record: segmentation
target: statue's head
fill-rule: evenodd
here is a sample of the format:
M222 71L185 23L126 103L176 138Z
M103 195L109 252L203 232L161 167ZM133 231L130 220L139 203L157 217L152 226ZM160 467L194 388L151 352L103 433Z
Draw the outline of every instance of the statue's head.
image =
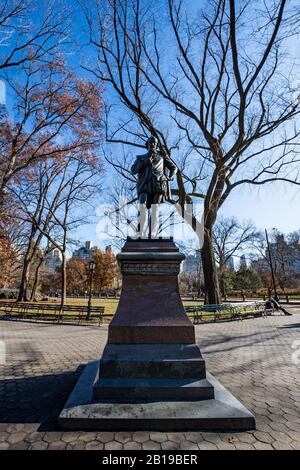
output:
M154 152L157 150L158 144L158 139L156 137L152 136L147 140L146 144L147 150L151 152L151 151Z

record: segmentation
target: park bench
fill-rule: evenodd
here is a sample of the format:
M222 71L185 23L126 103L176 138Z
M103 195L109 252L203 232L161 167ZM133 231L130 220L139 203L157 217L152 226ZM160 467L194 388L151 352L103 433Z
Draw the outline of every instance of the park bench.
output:
M184 308L189 317L192 317L193 323L198 324L202 322L212 322L228 320L242 320L246 318L264 317L273 313L274 309L266 307L266 303L257 301L257 302L231 303L190 306Z
M209 304L211 305L206 305L190 306L185 308L186 313L191 316L194 324L198 324L202 322L215 322L222 319L229 319L232 317L231 306L228 304Z
M266 303L262 301L257 301L253 302L232 303L230 304L231 316L231 320L238 319L242 320L246 318L264 317L269 314L273 314L273 308L269 309L266 307Z
M87 306L66 305L62 307L58 304L46 304L14 302L0 302L0 315L2 319L31 320L37 320L50 321L56 323L75 323L80 324L84 322L97 322L101 324L103 320L105 309L103 306L91 306L89 310ZM90 313L89 318L87 318L89 311Z

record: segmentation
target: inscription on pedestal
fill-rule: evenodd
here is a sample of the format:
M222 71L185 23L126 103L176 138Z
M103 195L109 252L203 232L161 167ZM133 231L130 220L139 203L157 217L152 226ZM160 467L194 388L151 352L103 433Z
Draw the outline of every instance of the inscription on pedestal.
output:
M180 263L157 264L153 263L149 264L133 263L122 263L121 269L122 273L127 274L149 274L153 275L157 274L159 275L163 274L174 275L178 275L180 272Z

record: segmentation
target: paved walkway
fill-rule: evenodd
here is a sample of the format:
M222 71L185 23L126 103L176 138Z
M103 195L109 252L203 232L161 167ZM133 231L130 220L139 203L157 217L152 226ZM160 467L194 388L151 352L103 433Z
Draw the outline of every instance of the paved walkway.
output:
M61 432L56 425L56 420L85 363L89 360L99 357L106 342L107 328L68 326L6 321L0 321L0 340L6 342L6 365L0 365L0 449L104 449L108 450L127 449L182 449L186 450L205 449L300 449L300 356L292 346L296 340L300 351L300 313L289 317L283 316L196 326L197 339L206 360L208 370L256 415L257 431L238 433L201 433L197 432L173 433L145 432ZM293 363L292 353L299 361L299 365Z

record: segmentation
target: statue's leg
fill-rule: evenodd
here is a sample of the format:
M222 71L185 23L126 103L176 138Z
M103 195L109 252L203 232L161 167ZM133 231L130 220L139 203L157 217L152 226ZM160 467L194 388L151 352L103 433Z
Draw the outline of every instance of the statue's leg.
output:
M159 210L159 206L162 200L163 195L156 193L153 197L153 203L151 206L151 238L157 238L159 235L159 227L158 220Z
M147 209L146 207L147 197L147 193L141 193L139 199L140 204L139 205L139 220L138 227L139 235L142 239L143 238L147 237L147 227L145 227Z

